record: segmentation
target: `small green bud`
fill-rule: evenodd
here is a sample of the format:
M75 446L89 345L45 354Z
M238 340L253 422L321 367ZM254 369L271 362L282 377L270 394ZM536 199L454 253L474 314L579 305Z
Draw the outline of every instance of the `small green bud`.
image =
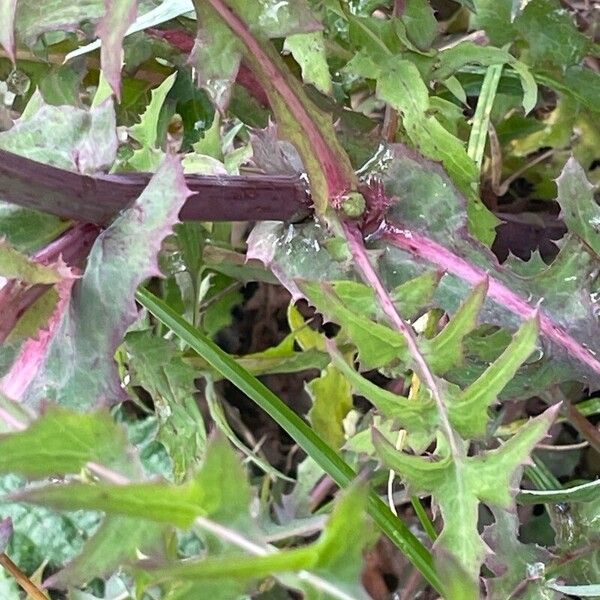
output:
M362 194L358 192L350 192L342 198L341 209L347 217L355 219L360 218L364 213L366 206L365 200Z
M332 258L337 262L343 262L350 259L352 256L347 240L345 238L335 237L323 242Z

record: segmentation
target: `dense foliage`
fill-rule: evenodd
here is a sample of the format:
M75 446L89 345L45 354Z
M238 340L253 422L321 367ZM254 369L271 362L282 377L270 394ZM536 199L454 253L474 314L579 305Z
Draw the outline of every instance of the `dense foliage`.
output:
M600 208L595 197L600 161L600 9L596 3L562 0L130 0L0 0L0 349L0 597L123 600L337 598L553 599L600 596L599 399L593 394L600 386Z

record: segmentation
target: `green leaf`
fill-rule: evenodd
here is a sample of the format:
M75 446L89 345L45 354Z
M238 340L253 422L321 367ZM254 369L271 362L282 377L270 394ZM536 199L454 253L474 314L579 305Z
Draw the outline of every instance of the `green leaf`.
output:
M600 89L600 74L588 68L578 65L574 65L566 69L562 77L546 70L540 71L536 73L536 79L542 84L550 87L581 103L585 108L593 112L599 112L600 106L595 101L598 96L598 92Z
M333 448L337 450L342 446L345 440L343 421L346 416L353 406L352 393L350 383L336 367L330 364L321 374L318 378L312 380L305 386L313 403L308 415L310 421L316 433Z
M597 493L596 497L587 502L576 502L566 505L546 505L555 534L553 552L561 556L570 556L572 560L552 568L552 575L572 584L596 584L600 579L600 551L596 546L589 547L590 539L597 539L597 518L600 504ZM572 553L578 548L590 548L581 555Z
M209 410L212 418L218 428L236 448L242 452L247 458L261 469L265 473L269 475L274 479L279 478L288 481L294 480L285 475L270 465L270 464L244 445L237 436L228 422L224 409L219 397L216 392L211 376L205 375L206 382L205 389L205 395Z
M486 432L487 420L487 411L497 400L501 391L514 377L518 369L532 353L535 347L539 329L537 318L524 323L514 335L510 343L503 352L484 372L480 377L465 389L452 401L451 418L453 424L464 438L472 438L483 437Z
M424 352L430 366L434 372L441 374L463 363L463 338L476 328L478 317L486 297L489 284L486 280L476 286L463 302L447 325L443 328L441 332L432 339L423 342Z
M209 305L202 311L202 323L204 331L210 336L214 336L220 331L231 324L233 320L233 309L242 303L243 299L243 295L237 287L231 288L232 284L235 284L235 280L225 275L220 274L212 274L210 288L203 301Z
M367 370L387 364L407 359L406 341L400 333L388 327L372 321L351 311L330 291L323 286L315 283L303 282L301 288L311 302L315 304L319 311L342 326L342 330L357 347L362 370Z
M158 130L160 113L168 93L171 89L177 76L176 71L170 75L156 88L151 91L151 100L141 117L139 122L129 128L129 135L140 144L141 148L135 150L132 157L128 159L128 163L137 170L145 172L153 172L162 160L164 153L159 150L160 143Z
M572 16L567 12L562 10L561 4L555 0L531 0L523 11L520 17L515 20L515 26L522 38L527 42L531 61L536 64L550 63L563 69L567 66L579 64L589 49L591 44L590 40L583 32L579 31Z
M527 115L535 107L537 100L537 85L534 78L527 65L518 60L505 49L488 46L483 47L472 42L461 42L439 54L431 76L435 80L445 80L468 64L478 64L489 67L498 66L505 64L509 65L519 76L523 93L522 105ZM484 87L480 95L483 95Z
M84 275L75 285L67 310L62 312L50 338L42 342L46 345L37 349L43 356L37 375L32 372L24 395L28 404L38 404L44 399L51 399L61 404L83 410L99 404L113 403L124 397L113 356L128 327L137 317L133 296L136 288L145 277L159 274L156 259L163 238L168 234L188 194L178 158L167 157L142 194L130 208L124 211L97 239L90 254ZM24 354L21 358L21 366L34 358ZM5 381L9 381L17 374L11 373Z
M596 598L600 596L600 584L582 585L561 585L555 582L547 582L546 586L551 589L567 595L572 595L580 597L591 597Z
M194 368L186 364L174 344L147 331L135 331L127 334L125 343L129 356L129 372L131 376L131 384L143 387L151 395L159 426L157 438L165 447L173 462L173 474L175 482L179 483L189 478L195 471L204 453L206 445L206 435L205 426L195 398L197 373Z
M2 202L0 202L0 236L6 239L15 249L21 252L30 253L48 244L70 227L70 223L57 217L40 212L23 208Z
M322 351L326 351L326 336L310 327L300 312L292 302L288 306L287 314L288 324L292 333L290 341L290 349L293 350L293 340L298 344L303 351L307 351L315 348Z
M391 290L390 295L397 309L404 318L412 320L430 304L439 281L438 273L432 272L415 278ZM374 291L369 287L359 282L347 280L330 282L336 294L347 307L354 312L372 318L385 319L383 311L376 300Z
M330 95L332 92L332 83L326 58L325 45L323 32L319 31L316 32L304 33L292 35L287 37L284 43L284 50L290 52L301 68L303 81L308 84L312 84L322 93Z
M21 600L21 594L20 589L14 578L7 572L3 569L0 573L0 596L6 600Z
M85 0L75 3L62 0L49 0L41 4L33 0L19 0L17 4L17 10L15 26L18 37L24 41L29 46L33 45L42 33L54 31L67 31L76 29L84 21L98 21L104 13L105 5L104 0Z
M118 469L127 474L136 474L136 463L131 456L125 457L128 446L125 431L114 423L108 412L90 413L86 414L74 413L58 407L52 407L40 418L23 431L0 435L0 471L7 473L17 473L37 478L41 478L59 474L76 474L90 462Z
M202 467L195 477L185 484L177 485L162 483L99 484L72 483L32 488L11 494L11 500L53 507L60 510L86 509L103 511L109 515L137 518L189 528L197 516L207 516L219 522L253 531L254 526L249 515L250 497L250 488L246 481L246 472L226 440L221 437L214 437L209 444Z
M471 579L471 591L465 598L479 598L478 585L479 572L485 556L485 546L478 533L478 507L481 502L507 509L511 508L514 502L511 484L520 465L526 462L533 447L543 438L554 419L556 411L553 407L528 423L500 448L471 457L447 455L432 461L421 457L410 456L398 451L380 436L375 436L375 445L379 455L386 465L401 476L414 493L424 492L432 495L439 506L445 525L435 544L455 557Z
M420 49L424 51L430 50L438 32L438 25L433 8L427 0L408 0L405 5L400 18L405 25L407 35L412 42Z
M531 0L519 16L513 20L511 15L513 0L474 0L475 10L475 27L484 28L492 44L500 46L518 40L528 49L528 59L533 63L541 66L547 64L563 69L569 66L578 64L590 47L590 40L578 30L571 15L563 9L557 0Z
M417 149L430 158L441 161L457 186L468 198L469 221L471 230L477 238L489 245L495 236L494 230L497 220L481 203L476 192L478 178L476 164L468 157L464 143L445 129L437 119L429 114L430 107L428 90L416 66L407 60L394 60L379 71L377 78L377 96L387 102L402 115L402 122L408 136Z
M44 587L52 589L64 589L68 587L81 587L95 577L107 577L118 569L119 565L133 560L138 557L138 552L149 553L160 547L164 533L165 527L149 521L144 521L135 517L111 516L104 517L103 522L91 538L85 544L80 554L59 571L44 581Z
M598 488L600 488L600 480L595 480L561 489L539 490L521 490L516 500L521 504L528 504L580 502L588 502L596 500L598 495Z
M62 277L71 276L67 267L62 268L59 264L55 267L48 266L38 262L15 249L8 243L4 240L0 240L0 276L7 278L13 278L29 284L52 284L60 281Z
M317 558L314 571L326 580L331 582L352 598L363 598L367 597L360 583L363 550L370 541L375 539L371 532L371 528L365 518L365 510L368 494L368 486L360 481L347 490L336 504L324 532L316 544ZM339 540L345 540L342 545Z
M21 119L8 131L0 132L0 148L36 161L57 167L86 174L92 174L111 166L116 158L117 143L115 114L112 102L108 101L100 106L86 110L70 106L53 106L43 103L36 112L26 119Z
M368 399L385 417L398 421L401 426L410 432L418 434L424 433L430 437L434 431L438 420L436 405L431 398L421 398L409 399L384 389L364 378L350 366L334 348L330 346L330 352L334 363L352 385L357 393Z
M284 403L259 381L242 368L229 356L199 331L186 322L163 302L145 290L139 290L137 297L141 303L226 377L279 423L286 431L319 465L340 486L347 487L355 477L353 470L326 444L319 438L305 422L288 408ZM431 555L414 536L402 521L395 517L375 493L370 491L368 501L369 512L378 525L407 556L425 577L437 590L442 587L432 567Z
M137 0L114 0L106 3L106 13L99 24L96 32L101 41L101 64L103 73L114 92L118 100L120 100L120 82L122 47L123 39L130 25L135 21L137 14Z
M318 541L308 546L277 552L271 547L267 548L245 541L244 547L256 556L229 556L225 559L208 557L201 560L179 562L149 569L148 573L152 581L161 582L172 580L198 580L211 582L215 580L240 580L263 579L270 575L278 576L281 581L305 592L307 598L334 598L342 600L359 600L367 598L360 582L363 548L369 540L368 531L364 517L367 489L365 484L351 488L336 505L327 525ZM303 571L296 577L285 574L293 571ZM340 544L339 539L345 539L346 543Z
M13 525L13 533L8 549L8 553L16 564L27 573L33 573L42 563L47 563L51 569L61 568L66 562L72 560L81 550L86 540L98 526L99 516L95 513L80 511L63 514L58 514L48 509L29 506L8 501L7 496L11 493L19 493L26 482L13 475L0 477L0 518L11 518Z
M572 156L566 164L560 176L557 180L558 193L557 200L561 207L560 217L564 220L570 232L576 235L600 258L600 208L594 198L594 187L587 180L584 170Z
M534 544L523 544L518 540L519 520L516 513L492 507L495 522L484 529L483 538L492 551L486 560L486 564L495 576L485 580L486 587L488 594L491 598L508 598L516 588L523 580L531 566L537 563L548 563L551 557L550 553Z

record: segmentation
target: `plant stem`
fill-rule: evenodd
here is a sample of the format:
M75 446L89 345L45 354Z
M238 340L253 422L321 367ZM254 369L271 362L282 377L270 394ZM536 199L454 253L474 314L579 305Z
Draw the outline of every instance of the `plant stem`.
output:
M0 565L6 569L14 578L22 589L26 592L31 600L48 600L48 598L30 579L26 574L22 572L16 564L3 552L0 556Z
M140 195L150 180L152 174L142 173L124 173L92 177L46 165L0 149L0 196L4 200L23 207L39 210L64 218L105 226L121 211ZM309 201L305 182L298 177L255 175L233 176L218 175L214 176L186 175L186 185L193 193L186 202L180 214L181 220L220 221L276 220L295 220L308 214Z

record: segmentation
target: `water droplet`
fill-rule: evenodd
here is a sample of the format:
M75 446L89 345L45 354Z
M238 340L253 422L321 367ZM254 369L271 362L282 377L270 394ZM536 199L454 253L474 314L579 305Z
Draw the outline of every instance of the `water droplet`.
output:
M541 562L535 562L537 563L527 564L526 567L527 579L540 579L544 577L545 571L545 564Z

